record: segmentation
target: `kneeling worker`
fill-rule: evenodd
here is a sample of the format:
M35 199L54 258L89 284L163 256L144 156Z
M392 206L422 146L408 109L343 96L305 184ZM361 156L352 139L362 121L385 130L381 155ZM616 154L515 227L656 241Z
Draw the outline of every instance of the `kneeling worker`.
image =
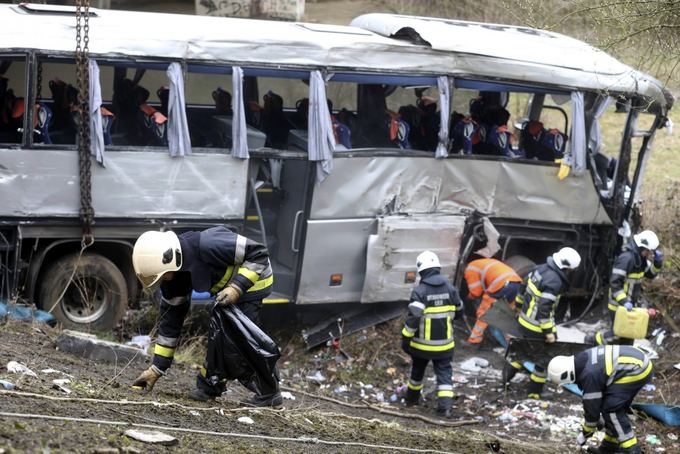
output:
M599 447L589 451L601 454L628 453L638 454L642 452L628 417L627 412L634 398L641 388L653 378L653 363L641 350L631 346L608 345L590 348L574 356L557 356L551 360L548 366L548 376L550 381L558 385L576 383L583 392L584 421L582 423L582 432L576 440L581 447L596 432L601 416L604 421L605 436Z
M140 236L133 249L133 265L136 273L145 288L152 288L160 283L161 294L159 333L154 350L153 364L134 381L133 388L151 390L157 381L171 366L184 320L189 310L192 290L207 291L216 296L215 300L218 305L234 304L249 318L257 324L263 298L272 293L273 275L267 247L218 225L203 231L192 231L177 235L173 232L147 231ZM197 377L197 388L189 393L189 399L205 401L214 399L224 391L225 384L220 377L206 377L207 367L203 367ZM276 377L271 378L272 392L265 395L256 395L247 403L257 406L278 406L283 404Z
M423 378L428 362L432 361L437 380L437 414L450 417L454 397L452 375L452 363L454 350L453 321L462 310L463 305L457 290L440 272L441 266L437 255L430 251L425 251L417 257L416 263L421 282L412 292L406 321L402 333L402 346L405 352L411 355L413 362L405 400L408 406L418 404L423 386Z
M467 342L471 344L480 344L483 339L484 333L489 324L480 319L493 305L497 299L503 299L512 304L519 291L522 280L512 268L497 259L489 258L480 258L469 263L465 269L464 276L468 289L467 302L473 301L481 297L481 304L477 307L476 314L477 319ZM501 331L496 338L503 339ZM497 330L493 326L491 330Z

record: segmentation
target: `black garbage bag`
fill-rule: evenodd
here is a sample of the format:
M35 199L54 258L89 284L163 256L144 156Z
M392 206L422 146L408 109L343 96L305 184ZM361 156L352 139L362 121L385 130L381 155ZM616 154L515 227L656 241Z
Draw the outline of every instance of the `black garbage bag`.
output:
M206 363L207 377L217 376L221 379L238 380L242 385L259 395L268 395L278 391L278 372L276 368L276 363L280 357L280 350L274 341L236 307L232 306L224 307L216 306L212 311Z

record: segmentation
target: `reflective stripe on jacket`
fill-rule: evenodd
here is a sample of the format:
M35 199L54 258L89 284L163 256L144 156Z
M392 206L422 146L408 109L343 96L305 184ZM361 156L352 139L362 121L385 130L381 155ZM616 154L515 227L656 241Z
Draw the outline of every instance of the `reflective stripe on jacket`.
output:
M556 332L554 317L554 312L560 296L568 288L568 282L565 275L556 265L550 256L545 264L540 265L529 274L525 281L526 286L522 297L523 301L518 319L519 324L531 331L544 334Z
M585 416L585 426L593 428L597 426L602 406L602 399L607 395L606 390L613 385L622 385L639 382L646 379L653 371L653 364L649 357L636 347L619 345L609 345L590 348L580 353L575 356L576 374L576 382L583 391L583 401ZM637 391L637 387L631 387L631 399ZM619 392L625 392L626 387L622 387Z
M468 265L465 270L464 275L468 288L468 299L478 298L484 294L491 294L496 292L502 288L508 281L513 282L521 282L522 280L512 268L498 260L485 258L472 261Z
M402 335L410 339L409 344L412 354L426 358L437 358L450 355L455 346L453 331L453 321L462 309L462 302L456 288L445 279L438 271L426 270L421 273L421 282L412 293L409 311Z
M609 298L608 308L612 311L616 311L618 306L628 301L636 305L640 296L642 279L645 277L652 279L661 270L641 256L640 251L634 241L631 241L623 247L622 251L616 259L613 266L610 279Z

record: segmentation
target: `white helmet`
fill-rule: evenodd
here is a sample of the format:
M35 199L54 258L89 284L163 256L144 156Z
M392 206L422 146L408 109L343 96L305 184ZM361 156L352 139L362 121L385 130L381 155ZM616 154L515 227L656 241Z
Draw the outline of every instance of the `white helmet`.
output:
M438 257L436 254L430 251L425 251L418 255L416 261L417 271L420 272L430 268L441 267Z
M550 362L547 369L548 379L553 383L557 385L562 385L576 382L575 381L575 365L574 356L555 356Z
M575 249L568 247L564 247L558 251L553 254L552 257L556 265L561 269L576 269L580 265L581 259L580 255Z
M633 236L635 244L639 247L647 249L651 251L656 250L659 246L659 240L657 236L652 230L646 230L642 232Z
M138 278L145 288L149 288L159 281L162 275L168 272L179 270L182 264L182 256L180 243L176 233L169 231L165 232L151 231L147 231L142 234L135 243L132 257L134 270Z

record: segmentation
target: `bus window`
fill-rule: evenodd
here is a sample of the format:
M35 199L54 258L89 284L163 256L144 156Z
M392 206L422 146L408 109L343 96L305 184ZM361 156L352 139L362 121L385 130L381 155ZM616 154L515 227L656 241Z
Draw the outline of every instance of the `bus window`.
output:
M26 66L24 57L6 57L0 56L0 143L5 144L14 144L22 142L23 121L25 106L24 91L26 75Z
M232 74L212 74L192 72L191 67L186 76L185 93L186 108L192 147L202 147L228 149L232 148L232 122L233 118L232 101Z
M334 107L334 124L342 125L349 131L351 139L351 148L395 148L434 151L437 145L439 128L439 96L436 86L436 79L432 77L412 77L348 74L336 74L327 85L327 93Z
M246 106L246 117L248 125L258 129L264 133L266 137L264 146L277 149L291 149L299 151L307 151L307 122L309 91L308 81L296 78L257 77L257 90L245 90L251 97L244 99Z

